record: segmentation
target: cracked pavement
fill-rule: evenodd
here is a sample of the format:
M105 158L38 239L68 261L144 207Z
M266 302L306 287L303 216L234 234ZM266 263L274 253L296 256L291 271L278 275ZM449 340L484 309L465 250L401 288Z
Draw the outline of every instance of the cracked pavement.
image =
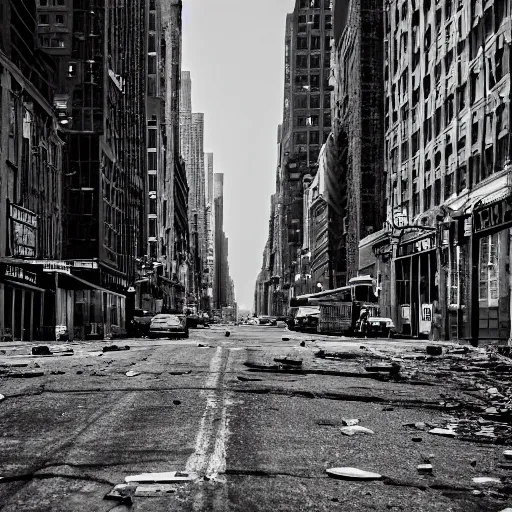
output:
M364 340L295 333L267 326L214 327L208 330L192 330L188 340L122 340L111 342L51 343L52 356L32 356L30 343L0 343L0 428L0 512L69 511L105 512L110 510L163 511L326 511L330 510L385 511L500 511L511 505L512 479L503 457L508 439L495 442L436 436L405 425L419 423L436 426L474 414L486 407L485 387L492 379L478 385L478 376L458 373L444 365L448 359L424 359L427 342L415 340ZM105 494L131 474L187 470L200 476L192 483L177 484L163 496L135 497L131 506L103 499ZM333 480L326 475L325 469L343 465L380 473L384 479L370 482ZM356 418L375 434L344 436L340 431L343 418ZM401 366L401 380L364 370L366 365L386 365L394 358ZM482 475L500 479L499 485L476 486L471 479ZM274 361L277 357L303 361L299 369L283 368ZM102 347L113 344L130 346L130 350L102 353ZM428 461L433 465L433 474L420 474L416 467ZM319 350L344 354L336 359L314 357ZM29 378L13 378L12 373L43 372ZM130 370L139 374L132 377L126 375ZM73 355L62 353L71 347Z

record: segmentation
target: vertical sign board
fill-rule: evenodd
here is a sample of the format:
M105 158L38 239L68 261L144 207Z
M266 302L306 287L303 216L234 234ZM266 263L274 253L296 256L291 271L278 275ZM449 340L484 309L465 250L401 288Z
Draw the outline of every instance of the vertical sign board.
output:
M420 334L430 334L431 328L433 308L432 304L421 304L420 330Z
M9 203L9 208L8 212L9 218L9 241L10 255L20 257L35 257L37 249L37 232L38 222L37 215L29 210L15 204Z

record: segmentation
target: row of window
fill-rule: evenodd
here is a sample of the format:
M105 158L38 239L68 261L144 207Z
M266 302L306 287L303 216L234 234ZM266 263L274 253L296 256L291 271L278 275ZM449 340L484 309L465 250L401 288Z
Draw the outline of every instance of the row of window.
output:
M321 96L317 94L318 95L311 95L309 96L305 94L297 95L294 96L294 109L309 109L330 108L331 102L331 98L330 93L324 94L323 105L321 106L320 102ZM309 97L309 102L307 101Z
M298 33L306 33L308 24L314 30L320 30L321 16L318 14L314 14L312 15L298 15ZM332 30L332 16L333 15L329 14L324 17L324 30Z
M41 36L39 39L40 43L43 48L64 48L65 46L64 38L60 37Z
M295 146L302 145L316 145L320 144L320 133L322 132L316 131L304 131L302 132L296 132L295 135L294 142ZM329 136L330 131L323 131L323 138L322 143L326 142ZM308 138L308 133L309 135L309 141Z
M323 3L323 5L324 9L328 10L332 10L333 0L319 0L299 0L299 9L317 9L321 8Z
M319 115L311 115L309 116L297 116L295 119L295 126L300 127L315 126L319 126ZM323 123L324 127L331 127L331 112L325 112L323 118Z
M65 15L63 14L57 14L53 15L47 14L40 14L39 17L39 25L42 26L46 25L50 25L50 20L53 24L58 25L64 25L65 23Z
M321 50L322 38L318 35L311 35L308 40L308 36L298 36L296 42L297 46L297 50L308 50L312 51L317 50ZM324 36L324 51L329 51L332 46L332 38L329 34L329 36Z
M65 6L65 0L39 0L39 5L44 7L45 6Z

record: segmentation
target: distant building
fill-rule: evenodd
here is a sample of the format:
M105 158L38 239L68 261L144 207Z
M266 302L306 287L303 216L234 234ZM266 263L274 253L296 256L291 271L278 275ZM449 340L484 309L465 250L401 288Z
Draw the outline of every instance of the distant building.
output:
M215 269L215 218L214 195L214 178L213 153L205 153L206 194L206 234L207 238L206 243L207 252L206 256L207 268L208 271L206 280L207 286L208 307L205 309L211 310L213 306L213 293Z

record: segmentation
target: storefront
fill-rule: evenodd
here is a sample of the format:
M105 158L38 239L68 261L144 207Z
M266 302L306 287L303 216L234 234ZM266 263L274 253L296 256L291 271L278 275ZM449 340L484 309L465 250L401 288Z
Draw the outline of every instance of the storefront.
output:
M484 199L475 205L473 212L472 233L473 268L472 277L472 312L471 335L474 340L490 340L500 342L507 342L510 337L510 303L511 273L510 264L511 260L512 212L512 200L510 196L495 200L491 196Z
M436 235L432 234L417 236L409 234L410 239L403 241L397 247L394 262L395 287L397 311L397 329L399 333L412 336L429 336L431 329L432 319L439 302L439 276L438 269Z

